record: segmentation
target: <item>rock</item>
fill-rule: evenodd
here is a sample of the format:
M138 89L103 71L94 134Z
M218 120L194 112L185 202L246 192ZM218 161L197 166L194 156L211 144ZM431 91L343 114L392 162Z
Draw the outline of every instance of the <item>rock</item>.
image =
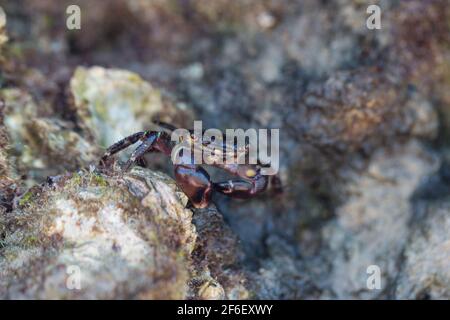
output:
M31 149L39 152L41 157L45 159L46 166L55 168L59 165L64 167L67 170L74 170L81 167L84 167L95 162L99 156L99 151L97 147L75 132L69 123L53 118L38 118L33 121L26 124L26 143Z
M6 235L2 241L0 260L0 297L12 299L65 299L69 298L84 299L171 299L236 297L235 291L245 292L244 288L233 279L240 276L238 272L227 270L227 266L234 266L233 249L236 243L226 238L233 236L222 232L207 235L204 231L197 232L192 220L193 211L184 208L187 200L168 176L145 169L135 168L129 173L107 175L95 172L80 172L51 178L49 185L33 187L18 200L15 208L5 216ZM205 248L205 243L217 243L227 255L214 252L212 248ZM208 214L218 216L217 210L212 206ZM198 262L197 256L215 257ZM216 223L223 229L223 221L219 218Z
M95 67L88 68L78 67L75 72L70 82L71 89L74 98L78 116L83 126L88 130L92 132L96 142L103 147L107 147L126 136L141 130L149 129L154 118L169 122L176 122L188 121L189 116L164 97L160 91L144 80L137 74L124 70Z
M238 239L227 224L224 221L222 216L213 205L204 209L196 209L193 219L198 235L194 251L192 257L194 262L201 271L196 277L195 282L200 284L197 293L200 297L208 299L220 299L226 296L231 299L245 299L250 297L247 288L247 280L244 274L243 266L240 263L242 259L242 253L238 244Z
M56 175L62 172L76 170L96 162L101 153L97 146L88 141L75 131L73 124L54 117L45 117L40 115L40 110L34 99L25 91L15 88L8 88L0 91L5 103L5 126L10 137L11 143L10 155L18 172L28 178L26 184L30 187L34 184L44 181L48 175Z
M10 165L8 159L7 150L9 147L9 139L6 130L4 126L4 108L5 106L4 101L0 100L0 179L4 179L10 175Z
M323 150L333 150L335 154L343 153L350 154L361 149L368 153L380 146L387 143L391 138L402 135L422 137L430 139L436 137L438 123L436 113L429 102L419 93L406 91L406 84L399 85L391 80L393 76L386 72L380 72L375 69L362 68L354 71L336 72L325 83L310 85L298 107L287 120L288 129L295 134L303 137L312 144ZM298 118L304 119L300 124Z
M8 38L7 34L6 33L6 24L7 20L6 15L2 7L0 7L0 55L1 53L1 47L7 42Z
M9 142L9 138L5 127L4 126L4 112L5 106L4 101L0 100L0 217L5 211L10 209L11 205L12 198L14 197L15 181L16 177L14 175L12 166L8 154L8 150L10 147ZM2 232L2 228L3 226L0 220L0 235Z
M400 299L450 299L450 201L447 199L435 203L429 203L426 207L425 221L418 224L410 237L410 241L406 247L401 271L396 282L395 294L395 298Z
M83 13L82 29L92 32L68 32L60 9L72 3L68 0L58 2L25 0L26 6L12 0L2 4L8 15L8 28L14 41L0 47L0 83L12 99L4 121L11 145L4 168L25 177L15 182L31 186L54 174L54 187L35 186L13 202L10 193L0 218L0 253L22 252L33 257L21 267L4 260L7 288L2 293L18 296L38 295L28 284L39 284L61 297L66 280L73 284L73 269L55 271L55 262L62 261L65 268L79 262L67 248L43 244L31 237L22 245L19 235L43 227L28 222L28 215L39 216L33 201L41 199L43 212L61 196L78 204L79 195L95 193L93 187L123 195L122 211L110 209L128 226L128 211L135 207L144 212L159 210L175 216L168 225L139 216L136 220L140 230L174 233L170 226L182 224L180 235L195 225L195 240L170 242L164 234L160 243L143 237L129 226L144 247L167 254L162 277L154 278L153 260L146 255L138 266L122 265L109 250L102 250L96 261L104 275L96 288L91 278L98 270L87 264L89 295L121 298L132 290L131 297L156 296L211 299L230 298L304 299L313 298L440 298L448 296L447 231L447 203L450 190L449 169L444 167L450 132L450 23L450 7L447 0L378 1L382 11L381 30L366 29L366 3L352 0L324 1L214 1L112 0L107 2L77 1ZM170 204L165 210L151 194L166 193L164 184L152 176L133 190L147 190L140 196L131 195L128 186L137 185L136 177L83 172L76 176L64 176L64 171L75 172L91 163L103 147L137 130L148 129L153 116L183 127L192 127L193 109L206 128L280 128L280 170L285 192L277 197L269 191L245 202L214 194L216 206L196 211L192 218L178 218ZM104 200L116 206L118 199L100 194L95 208L92 199L83 200L89 207L82 214L100 218ZM380 266L382 290L367 289L368 267L372 265ZM146 160L153 170L172 166L165 156L150 154ZM98 248L104 239L121 237L108 229L83 248ZM19 252L20 245L42 252L40 260L26 249ZM65 212L48 213L50 224ZM132 173L141 177L152 172L136 168ZM64 143L68 132L77 145ZM1 258L23 263L12 254ZM171 189L168 193L184 199L184 195ZM70 187L77 180L86 189ZM104 263L115 267L104 272ZM116 69L99 68L94 65L112 66ZM116 287L114 294L103 288ZM48 271L36 261L51 267ZM135 278L143 279L141 288Z
M257 298L260 299L315 299L319 298L320 291L315 285L311 278L312 272L299 260L294 258L288 254L276 254L267 259L261 261L261 266L257 272L251 273L251 284Z
M17 88L9 88L1 90L0 94L5 103L4 118L5 116L4 122L11 138L12 147L16 153L26 153L25 149L27 148L24 138L27 134L25 129L26 127L26 123L32 119L35 119L38 115L38 108L34 100L28 92Z
M322 251L322 256L331 266L329 278L329 286L333 289L332 297L343 299L355 298L364 299L381 297L392 285L399 270L399 261L403 250L408 241L410 230L410 223L413 216L413 205L410 200L417 188L431 175L436 172L439 166L439 159L436 154L427 152L417 141L412 141L405 145L397 146L392 149L381 149L377 151L370 162L366 171L360 174L350 173L351 180L346 187L347 200L336 211L337 218L329 223L323 231L323 240L327 243L329 250ZM366 283L368 275L367 268L372 265L377 265L381 271L381 290L368 290Z

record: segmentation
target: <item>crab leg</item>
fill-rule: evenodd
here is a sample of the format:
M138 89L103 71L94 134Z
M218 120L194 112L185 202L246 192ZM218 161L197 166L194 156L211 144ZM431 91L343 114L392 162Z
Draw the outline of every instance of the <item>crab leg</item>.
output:
M211 198L212 192L212 184L209 175L206 170L201 167L197 165L191 164L186 164L182 165L175 165L175 176L177 185L182 189L189 199L190 203L197 208L204 208L208 205Z
M117 153L135 143L145 136L146 132L144 131L140 131L142 132L138 132L126 137L110 146L102 157L100 161L101 164L106 162L107 159L111 156Z
M127 171L130 167L132 165L138 160L146 153L152 150L153 147L155 143L159 138L161 136L160 132L150 131L152 132L146 132L144 136L145 138L141 144L135 149L131 155L129 160L126 163L123 168L124 171Z
M262 192L267 188L268 180L266 176L258 175L250 180L245 180L241 179L231 180L213 183L214 190L235 198L247 198L252 197Z

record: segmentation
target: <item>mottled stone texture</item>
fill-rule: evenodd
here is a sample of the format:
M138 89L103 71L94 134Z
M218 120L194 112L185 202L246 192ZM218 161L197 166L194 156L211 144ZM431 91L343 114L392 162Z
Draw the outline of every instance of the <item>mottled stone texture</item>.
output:
M75 105L80 122L86 129L90 131L99 145L106 147L112 144L131 133L150 128L152 120L157 119L163 121L188 122L188 114L176 107L174 103L163 97L161 91L155 88L136 74L125 70L118 70L95 67L88 69L80 67L76 69L70 83Z
M449 299L450 297L450 231L450 224L449 203L447 198L441 202L430 205L426 207L426 219L416 226L410 237L404 253L404 257L405 261L400 272L396 283L395 292L395 297L401 299Z
M0 133L1 206L0 225L0 254L7 287L1 294L6 297L210 298L339 299L449 298L448 233L450 94L450 5L448 0L375 1L381 8L381 30L366 29L367 6L374 1L354 0L320 1L244 0L240 1L128 0L92 1L85 0L43 1L25 0L23 4L0 0L8 20L0 18L0 98L2 102ZM156 172L173 173L168 158L153 154L147 156L148 169L135 168L132 173L96 172L98 158L109 143L136 131L151 128L154 117L191 129L193 120L202 120L204 128L280 128L280 171L285 191L279 196L270 191L252 200L241 201L214 194L212 207L193 212L184 209L184 197L169 178ZM84 266L87 290L78 292L65 289L65 266L75 262ZM83 14L82 31L68 31L60 9L69 4L79 4ZM368 266L377 265L381 271L381 289L369 290L366 284ZM53 186L45 185L48 175L59 177ZM126 158L128 150L117 156L117 165ZM210 169L213 180L222 176ZM72 235L80 233L79 243Z
M52 177L50 184L31 189L18 200L17 207L3 218L6 227L0 263L1 277L0 294L1 298L52 299L68 298L85 299L136 299L237 298L249 296L242 283L245 279L236 268L236 240L232 233L221 230L226 228L221 218L216 218L215 229L201 224L196 228L192 220L193 212L185 208L186 197L177 189L170 177L144 169L137 168L125 175L112 173L108 175L84 171L63 176ZM197 220L206 215L208 220L220 215L213 207L206 212L199 212ZM74 280L79 273L79 280Z

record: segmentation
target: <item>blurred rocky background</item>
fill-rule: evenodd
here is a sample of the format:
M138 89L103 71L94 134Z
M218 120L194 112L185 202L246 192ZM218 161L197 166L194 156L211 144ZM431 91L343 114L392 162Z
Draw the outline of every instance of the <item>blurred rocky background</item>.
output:
M317 1L223 0L116 0L100 1L0 0L0 298L17 298L274 299L450 299L450 31L450 3L446 0L375 1L355 0ZM118 162L113 173L105 174L96 169L97 160L107 146L127 134L150 127L154 117L189 129L195 120L202 120L206 128L280 128L280 169L285 192L279 196L269 191L255 199L240 201L216 195L212 206L202 210L185 209L186 199L169 176L173 173L165 157L149 155L147 168L137 167L127 174L120 173ZM81 9L81 30L66 29L66 7L76 3ZM368 30L366 8L373 3L381 7L381 30ZM81 271L81 290L67 288L71 276L67 268L75 266ZM373 264L381 270L381 288L371 290L367 284Z

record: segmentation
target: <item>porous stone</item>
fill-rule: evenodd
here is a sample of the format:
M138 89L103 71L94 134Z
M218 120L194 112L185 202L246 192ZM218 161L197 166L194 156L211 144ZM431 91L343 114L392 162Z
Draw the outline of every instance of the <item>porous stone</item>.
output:
M29 190L16 201L16 207L2 218L5 228L0 257L0 297L12 299L131 299L175 299L196 298L211 299L236 297L235 291L246 292L240 282L232 280L240 275L238 271L228 271L226 266L234 266L233 248L236 244L229 239L233 235L221 233L209 234L197 232L192 220L193 211L184 208L187 200L168 176L145 169L135 168L128 174L111 173L107 175L92 171L84 171L50 178L49 185L37 186ZM224 252L230 252L227 256L220 255L211 248L205 248L202 243L224 243ZM195 256L215 257L200 261ZM218 214L215 208L210 208L211 214ZM223 220L216 222L223 225Z

